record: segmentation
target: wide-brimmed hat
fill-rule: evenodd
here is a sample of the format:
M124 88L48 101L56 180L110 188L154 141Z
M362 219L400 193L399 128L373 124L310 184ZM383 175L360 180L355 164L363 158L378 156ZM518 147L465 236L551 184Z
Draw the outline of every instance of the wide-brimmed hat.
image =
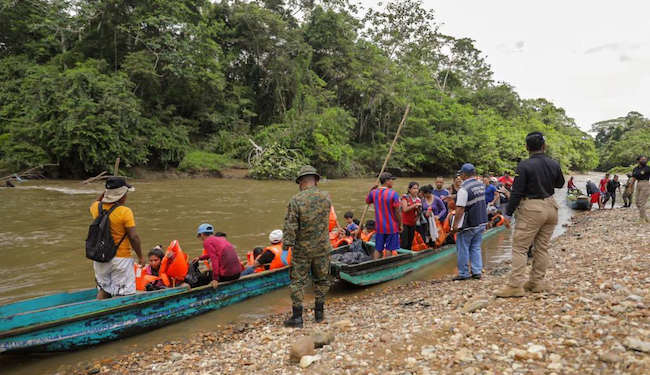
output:
M307 166L302 167L295 181L298 184L301 178L307 176L315 176L318 182L319 179L320 181L320 176L315 168L310 165L305 165Z
M102 200L103 203L114 203L120 200L127 192L132 192L136 190L132 185L128 184L124 178L120 177L111 177L106 180L104 196Z

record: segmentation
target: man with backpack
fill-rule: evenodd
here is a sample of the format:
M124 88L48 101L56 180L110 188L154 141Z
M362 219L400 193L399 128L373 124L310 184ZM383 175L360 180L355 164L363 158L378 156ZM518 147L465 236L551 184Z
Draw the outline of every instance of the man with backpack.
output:
M86 257L92 259L98 291L97 299L103 299L118 296L132 295L136 293L134 261L131 255L131 247L135 251L141 265L145 265L141 247L141 242L136 230L134 216L132 210L124 205L129 191L134 191L133 187L120 177L111 177L106 182L105 192L91 205L90 212L95 220L90 227L86 244Z

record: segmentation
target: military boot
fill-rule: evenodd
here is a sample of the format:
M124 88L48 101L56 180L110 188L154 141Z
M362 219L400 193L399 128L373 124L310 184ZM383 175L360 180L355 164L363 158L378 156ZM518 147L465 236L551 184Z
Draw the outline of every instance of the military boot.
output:
M293 313L292 317L287 320L284 321L284 326L289 327L299 328L303 328L303 307L301 306L293 306Z
M539 293L543 292L547 290L545 283L538 283L530 281L529 281L525 283L523 287L525 291L528 291L534 293Z
M315 305L315 322L319 323L323 321L324 319L324 302L316 302Z
M498 297L504 298L517 297L521 297L525 296L525 293L524 288L520 287L517 288L506 285L501 289L494 294Z

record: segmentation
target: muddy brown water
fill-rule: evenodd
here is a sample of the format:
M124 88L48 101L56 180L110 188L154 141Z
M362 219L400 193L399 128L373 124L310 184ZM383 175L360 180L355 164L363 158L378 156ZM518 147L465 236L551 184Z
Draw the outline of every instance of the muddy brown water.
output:
M0 304L59 292L94 287L92 263L84 257L84 240L91 218L88 207L103 190L100 184L82 186L78 181L26 181L11 189L0 189L0 276ZM176 238L190 257L198 255L202 247L196 236L196 227L204 221L213 224L218 231L222 231L237 248L242 260L251 248L268 243L268 233L282 227L286 204L298 190L294 182L211 179L173 180L133 181L136 191L130 194L126 204L134 210L137 228L145 252L157 244L165 246ZM68 368L93 364L103 359L143 350L165 341L182 341L199 332L218 329L230 323L250 321L272 314L283 314L289 311L290 302L288 290L284 288L249 300L144 334L82 351L44 356L22 356L0 357L0 373L22 374L51 373ZM345 212L353 211L358 218L363 213L365 194L374 181L369 179L333 180L321 183L321 188L330 192L341 223ZM374 291L415 280L423 280L442 277L456 272L456 258L451 256L435 264L402 278L370 288L336 287L329 293L332 299ZM510 256L510 229L486 240L483 246L484 262L487 266ZM565 189L555 193L562 210L556 235L562 233L562 224L570 220L571 212L564 200ZM432 178L404 178L396 180L396 189L402 194L411 180L433 184ZM587 178L600 179L600 174L577 175L578 186L582 188ZM369 218L373 215L371 207Z

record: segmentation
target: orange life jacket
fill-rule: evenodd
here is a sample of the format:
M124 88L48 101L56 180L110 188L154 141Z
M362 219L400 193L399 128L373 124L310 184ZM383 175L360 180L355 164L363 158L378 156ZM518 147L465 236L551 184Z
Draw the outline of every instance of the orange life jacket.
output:
M338 240L333 243L333 248L337 248L343 246L351 244L354 241L352 237L343 237L345 238L336 239Z
M331 232L333 229L338 227L337 218L337 216L333 205L332 205L330 210L329 219L329 231Z
M263 252L259 255L256 257L254 257L254 255L253 251L247 253L247 259L248 267L254 266L253 265L255 260L260 257L263 253ZM260 266L262 267L257 267L254 272L257 273L262 272L266 270L264 266Z
M138 264L134 264L134 268L136 279L136 290L141 291L146 291L146 285L154 282L161 279L160 277L147 274L142 267Z
M417 232L415 232L414 237L412 244L411 250L414 251L420 251L425 250L429 247L428 246L423 240L422 236Z
M268 250L272 251L274 254L274 258L270 264L269 269L276 269L284 267L291 264L292 253L290 248L288 251L285 259L283 262L282 255L283 255L282 242L277 244L271 245L265 248L265 251Z
M497 215L493 217L492 221L494 221L495 218L498 218L499 220L497 224L494 224L494 226L501 226L505 224L505 218L501 215Z
M372 231L368 233L361 232L360 237L364 242L366 242L370 241L372 237L375 233L374 229L373 231Z
M175 286L183 281L188 272L189 267L187 254L183 252L177 240L173 240L167 248L167 252L173 252L173 258L169 259L166 255L163 259L161 263L159 274L165 286Z

